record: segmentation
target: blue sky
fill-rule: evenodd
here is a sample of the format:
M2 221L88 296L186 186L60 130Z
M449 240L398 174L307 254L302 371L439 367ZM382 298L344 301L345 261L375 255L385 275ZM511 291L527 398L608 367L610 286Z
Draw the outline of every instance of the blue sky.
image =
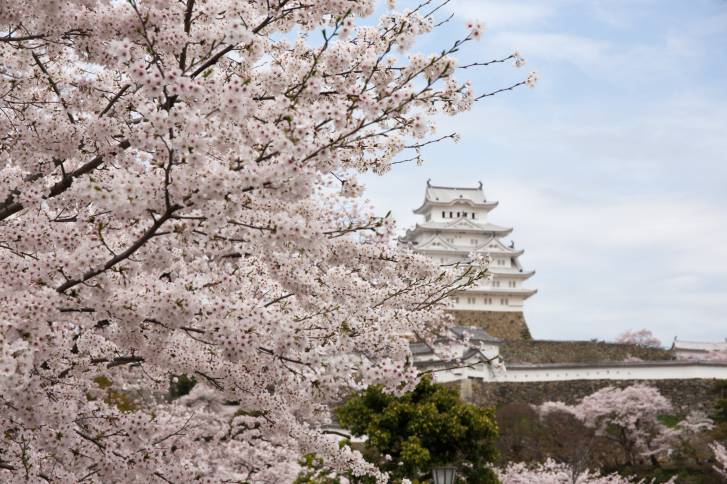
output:
M472 79L479 92L490 91L524 78L531 69L539 72L539 86L492 97L461 117L439 119L439 133L459 132L461 142L436 144L426 151L424 166L400 165L384 177L366 176L367 196L380 212L392 210L402 230L417 222L411 210L420 204L428 177L434 184L472 186L482 179L488 198L501 201L491 216L492 222L516 228L511 237L526 251L521 262L538 273L529 282L540 292L526 303L526 317L537 339L612 339L627 329L649 328L668 345L672 339L721 340L727 337L727 0L575 0L523 1L454 0L446 7L456 15L451 22L416 46L422 52L438 50L465 32L463 23L471 18L483 21L487 26L482 41L470 44L458 55L461 64L501 57L518 49L528 62L522 69L502 65L479 71L462 71L459 77Z

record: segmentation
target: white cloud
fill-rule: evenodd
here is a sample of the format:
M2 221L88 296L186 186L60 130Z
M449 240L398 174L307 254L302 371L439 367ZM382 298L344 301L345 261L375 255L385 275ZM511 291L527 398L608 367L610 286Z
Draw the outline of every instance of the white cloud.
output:
M686 275L703 277L727 274L727 229L723 207L700 200L679 199L666 195L619 196L615 194L610 197L599 194L591 198L585 198L578 193L570 194L534 183L507 179L490 179L488 184L490 195L503 200L498 220L505 224L516 224L518 231L548 264L568 263L571 258L582 261L584 253L592 265L612 264L606 260L608 254L629 258L649 256L665 257L665 260L644 260L643 264L658 263L655 267L644 267L648 273L668 273L682 277Z
M540 33L509 31L504 33L497 32L493 34L493 43L497 48L507 50L519 49L523 55L530 60L530 65L537 67L537 61L558 62L566 62L589 67L602 64L610 46L607 42L590 39L582 36L562 33Z
M465 20L479 20L484 22L488 28L498 30L513 26L521 28L530 25L543 23L552 16L556 7L556 2L531 2L523 1L515 2L487 0L456 0L452 5L452 10L458 18Z
M665 341L675 336L717 338L725 337L725 322L721 315L727 314L727 234L723 207L698 200L676 200L668 195L631 197L622 196L583 198L578 192L568 193L531 182L499 178L489 180L489 196L502 202L493 215L493 222L515 226L514 237L525 251L524 264L539 271L531 283L541 291L526 304L533 331L537 337L562 338L566 336L610 338L627 329L649 327Z
M727 99L715 80L724 77L724 54L713 49L715 35L724 35L726 7L722 15L706 16L705 2L689 10L691 17L660 16L661 3L655 0L622 0L580 5L576 2L500 2L459 0L452 5L461 18L479 17L491 28L477 55L489 49L505 53L518 48L528 60L528 68L538 69L544 82L534 90L493 98L460 117L440 119L440 132L458 131L462 136L461 145L432 146L424 155L431 162L419 169L398 166L387 180L368 179L369 195L382 212L392 208L403 229L417 221L411 210L420 203L427 177L440 184L475 186L481 178L489 197L501 201L492 222L516 227L513 237L526 252L522 263L538 272L531 284L540 290L525 306L535 336L553 338L612 338L627 329L649 327L667 343L674 336L690 339L720 339L727 336L727 197L724 186L727 175ZM512 76L509 70L474 72L479 90ZM588 18L599 27L579 30L572 17Z

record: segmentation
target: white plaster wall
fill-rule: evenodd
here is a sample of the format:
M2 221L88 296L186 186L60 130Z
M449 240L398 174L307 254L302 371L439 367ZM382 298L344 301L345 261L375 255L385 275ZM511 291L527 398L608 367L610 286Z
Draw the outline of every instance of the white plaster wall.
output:
M692 379L727 379L727 366L671 366L625 367L621 366L607 367L577 368L562 369L544 368L509 368L504 374L497 377L497 381L561 381L586 379L591 380L631 380Z
M461 291L456 296L448 298L452 301L452 309L478 311L486 310L491 311L510 311L515 312L522 311L524 306L523 298L519 296L500 296L496 294L487 296L477 295L468 295L468 291ZM501 299L507 299L507 305L501 304ZM492 304L486 304L486 298L492 300ZM474 298L474 302L468 302L468 298Z
M680 365L651 363L647 365L629 365L564 367L555 368L551 367L521 366L500 369L482 365L475 367L439 372L435 372L435 379L440 382L456 381L466 378L478 378L486 381L501 382L530 382L553 381L586 380L659 380L682 379L727 379L727 364L686 364Z

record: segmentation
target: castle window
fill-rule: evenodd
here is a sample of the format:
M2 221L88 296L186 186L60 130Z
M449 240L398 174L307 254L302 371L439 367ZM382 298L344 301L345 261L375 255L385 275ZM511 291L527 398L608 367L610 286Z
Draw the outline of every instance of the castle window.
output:
M467 303L470 304L475 304L476 302L476 298L474 297L468 297L467 299Z
M450 211L449 214L449 218L453 218L453 212Z
M442 211L442 218L446 218L446 212L444 211Z
M462 212L462 216L465 218L467 218L467 212Z
M425 221L430 221L431 219L431 215L429 214L428 213L425 217Z
M452 299L454 302L455 303L459 303L459 297L452 297Z
M460 212L457 212L457 218L460 218Z
M475 219L475 213L471 213L471 218L474 219Z

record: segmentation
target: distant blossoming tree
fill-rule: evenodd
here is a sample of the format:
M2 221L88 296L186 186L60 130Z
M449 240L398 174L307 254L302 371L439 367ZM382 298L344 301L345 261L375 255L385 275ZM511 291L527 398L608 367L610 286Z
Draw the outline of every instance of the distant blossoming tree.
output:
M624 343L638 345L640 346L657 348L662 346L661 341L653 335L652 331L645 329L635 331L626 331L616 338L616 343Z
M718 443L711 444L711 449L713 450L717 464L715 468L716 471L726 478L727 478L727 449L722 445Z
M700 435L703 435L714 428L714 421L704 412L697 410L691 412L683 419L663 433L658 440L676 454L671 457L684 458L690 458L694 462L699 462L699 457L693 444L697 441Z
M439 24L434 18L440 6L427 1L414 10L385 12L377 22L356 22L374 11L375 0L0 0L0 327L0 481L109 482L189 481L282 482L293 480L299 456L314 452L333 468L385 478L348 447L341 448L318 428L328 419L328 403L373 382L399 392L413 387L416 376L406 336L430 338L447 319L441 309L448 294L484 276L482 265L447 271L390 243L395 227L390 217L377 217L357 198L363 190L355 175L366 172L385 173L401 153L418 160L420 148L431 141L435 113L457 114L493 92L477 95L470 84L456 81L454 53L483 31L479 23L452 45L432 55L399 55ZM203 383L188 400L163 403L169 380L177 375ZM519 53L495 61L523 64ZM535 75L504 89L535 83ZM218 401L234 403L232 413Z
M671 442L667 437L672 435L669 428L658 419L660 415L672 410L671 402L654 387L639 384L624 388L606 387L586 397L578 405L570 405L560 402L545 402L538 409L542 415L557 411L567 412L572 414L587 426L596 429L596 434L616 442L622 447L628 463L633 464L638 456L652 456L665 450Z
M542 484L643 484L645 480L635 480L615 474L602 475L598 472L589 471L579 472L567 464L558 463L551 459L547 459L543 464L529 465L522 463L511 463L503 469L498 469L497 473L502 484L531 484L535 483ZM676 481L672 479L667 483L672 483Z

